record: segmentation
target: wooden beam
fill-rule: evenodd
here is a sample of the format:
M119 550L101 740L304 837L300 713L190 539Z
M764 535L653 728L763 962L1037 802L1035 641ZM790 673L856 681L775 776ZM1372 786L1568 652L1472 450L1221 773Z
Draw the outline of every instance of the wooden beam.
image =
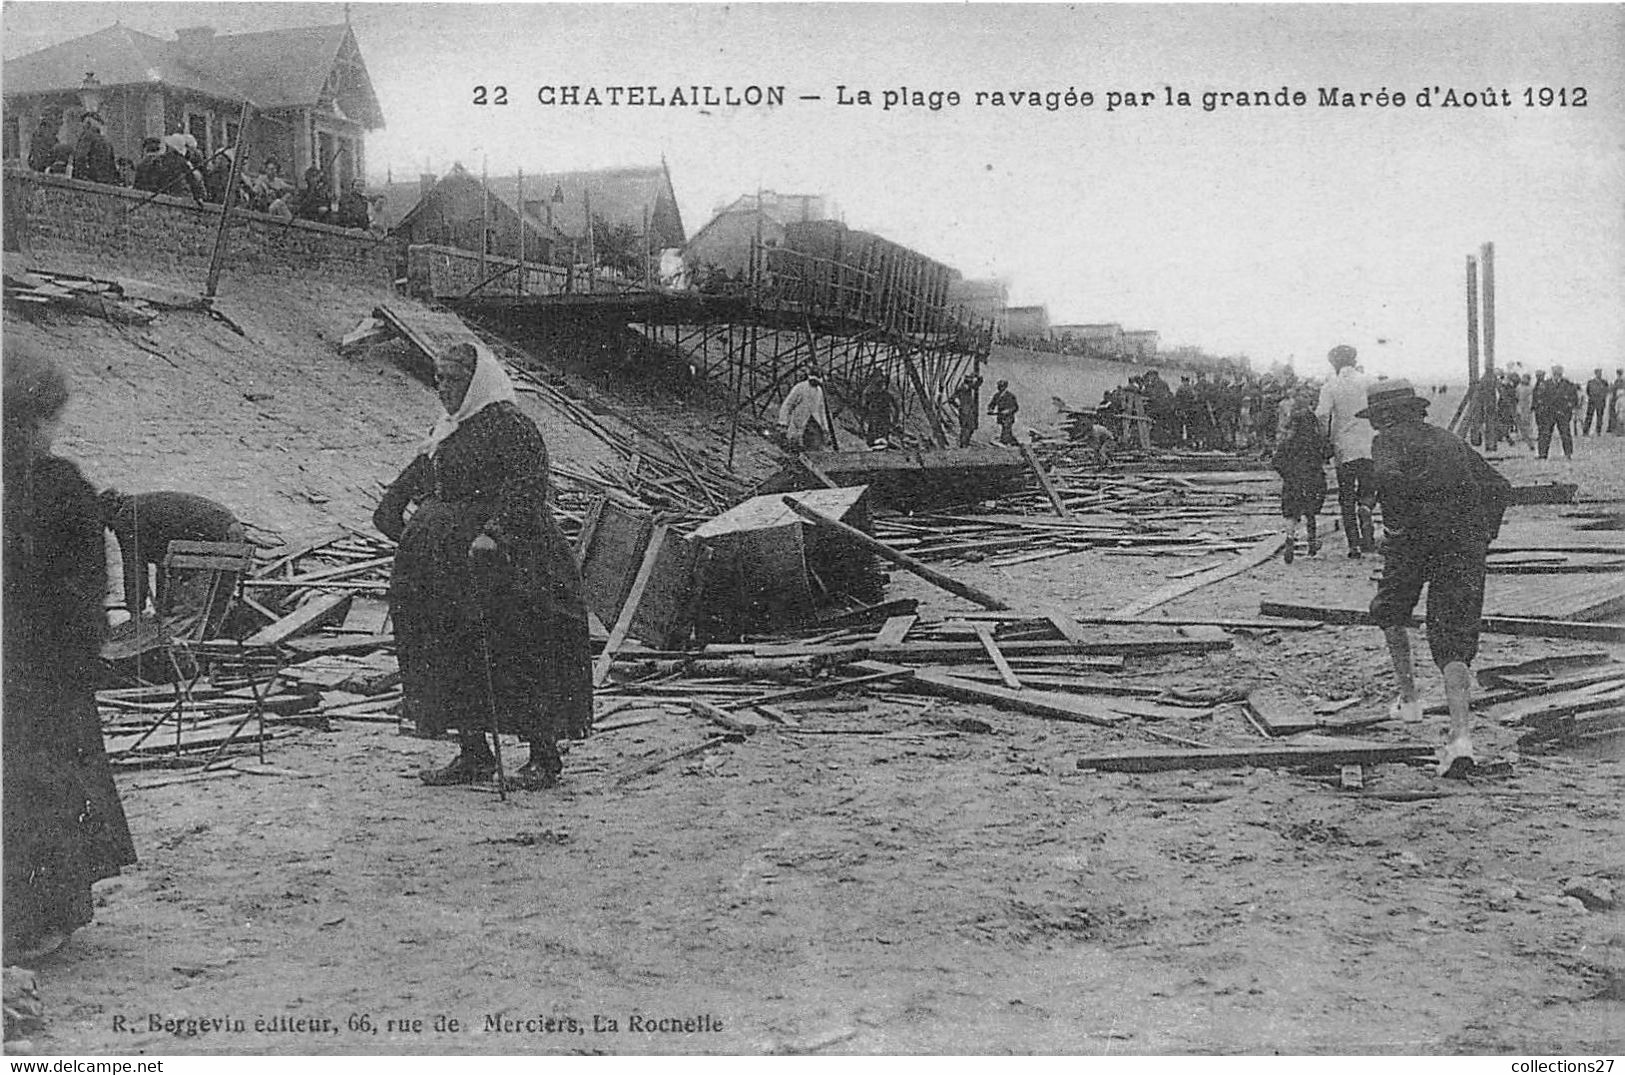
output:
M1384 744L1347 740L1318 744L1267 746L1180 751L1170 750L1135 751L1080 757L1076 768L1106 772L1152 772L1191 769L1195 770L1240 767L1270 768L1315 765L1338 767L1351 764L1371 764L1433 757L1434 746L1423 743Z
M1119 724L1129 719L1125 714L1116 712L1088 699L1077 696L1026 689L1017 690L978 683L935 670L921 669L902 684L925 693L966 701L983 703L1000 708L1063 721L1109 726Z
M1252 690L1247 697L1247 706L1260 727L1270 736L1282 736L1315 729L1320 723L1311 710L1307 700L1291 689L1279 684L1268 684Z
M993 629L986 622L973 625L978 640L992 662L1005 686L1015 690L1023 690L1023 685L1012 669L1008 661L1000 650L993 636Z
M1038 480L1056 515L1062 518L1070 518L1069 512L1039 461L1031 445L1023 441L1017 446Z
M1285 542L1287 534L1276 533L1262 539L1246 554L1231 564L1225 564L1193 577L1165 586L1142 598L1114 611L1113 616L1133 617L1206 586L1252 569L1272 558Z
M885 645L895 645L903 642L909 630L918 620L918 615L907 615L888 618L875 636L874 642Z
M1487 633L1586 641L1620 643L1625 642L1625 623L1589 622L1521 617L1485 616L1481 619L1480 630ZM1310 620L1322 623L1353 626L1371 626L1370 614L1366 609L1355 607L1317 606L1282 602L1266 601L1260 604L1261 614ZM1422 621L1413 615L1410 625L1415 626Z
M244 645L251 647L272 647L326 625L342 622L350 610L354 595L347 593L335 593L315 596L299 606L295 611L258 631L244 640Z
M807 507L792 496L783 496L782 501L796 514L830 531L844 536L872 552L947 591L990 609L1007 609L1011 607L1009 603L944 574L850 526Z
M655 527L645 551L637 576L595 666L593 674L593 686L598 687L603 684L608 675L617 651L627 636L653 572L667 532L667 526L661 525Z

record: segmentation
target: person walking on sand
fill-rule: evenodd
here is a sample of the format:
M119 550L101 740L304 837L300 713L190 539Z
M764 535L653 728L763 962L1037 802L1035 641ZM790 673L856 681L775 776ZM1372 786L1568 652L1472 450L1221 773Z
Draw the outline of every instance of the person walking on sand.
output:
M827 435L823 423L826 404L820 375L810 371L803 380L794 385L781 404L778 416L778 423L787 447L792 452L815 452L823 450L827 442Z
M1009 389L1009 383L1006 379L997 382L996 391L990 400L987 410L988 414L994 416L1000 428L999 443L1004 445L1017 446L1019 442L1014 432L1014 424L1020 406L1016 396Z
M1298 523L1301 518L1305 524L1308 555L1312 557L1318 554L1317 515L1324 505L1327 492L1325 464L1332 456L1333 450L1313 409L1309 392L1302 389L1284 435L1279 442L1272 460L1273 467L1282 477L1282 516L1288 521L1282 559L1289 565L1294 560Z
M1375 549L1371 512L1374 501L1371 452L1372 430L1370 423L1356 415L1367 406L1367 379L1356 369L1357 353L1353 346L1337 345L1327 355L1333 371L1331 378L1322 386L1314 414L1325 426L1335 457L1339 507L1350 559Z
M1604 378L1602 368L1595 368L1593 377L1586 383L1585 390L1586 407L1582 429L1583 435L1600 436L1607 432L1605 419L1607 415L1610 390L1609 382ZM1592 433L1594 419L1596 432Z
M1439 753L1438 775L1459 778L1475 766L1471 735L1469 666L1477 654L1489 544L1498 536L1511 485L1461 439L1425 419L1428 403L1402 378L1371 386L1367 408L1361 412L1376 430L1373 451L1377 498L1382 510L1385 534L1382 575L1370 608L1372 622L1383 631L1398 685L1398 697L1389 710L1390 719L1421 722L1422 704L1415 677L1408 625L1424 586L1427 590L1427 636L1432 658L1442 672L1449 715L1449 740Z
M1553 365L1549 376L1534 386L1532 405L1537 426L1538 458L1547 460L1554 431L1559 436L1566 459L1573 460L1572 420L1576 401L1576 388L1564 378L1562 365Z

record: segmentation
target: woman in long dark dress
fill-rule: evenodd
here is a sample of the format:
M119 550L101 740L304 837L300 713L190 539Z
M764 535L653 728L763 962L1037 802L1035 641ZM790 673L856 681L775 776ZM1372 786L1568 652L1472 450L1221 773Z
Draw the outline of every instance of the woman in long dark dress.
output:
M3 677L4 951L6 963L38 959L61 946L72 931L93 920L92 884L137 859L105 753L94 694L103 629L106 568L102 529L95 492L74 464L49 452L68 397L66 380L51 362L27 352L7 349L4 382L4 673Z
M557 741L589 734L592 708L587 612L575 557L547 507L548 460L541 432L515 405L512 385L493 357L460 343L436 360L437 391L446 410L419 454L386 491L373 518L379 531L399 542L390 590L407 715L421 736L435 739L456 728L462 748L450 765L421 774L428 785L467 784L491 778L496 766L487 736L494 706L499 733L519 736L530 744L530 758L512 779L514 787L553 787L563 767Z

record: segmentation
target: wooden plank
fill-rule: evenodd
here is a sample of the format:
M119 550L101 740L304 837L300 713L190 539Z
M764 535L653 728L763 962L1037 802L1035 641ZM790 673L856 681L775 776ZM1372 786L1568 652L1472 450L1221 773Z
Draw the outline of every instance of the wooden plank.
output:
M1610 622L1604 623L1492 615L1481 618L1480 631L1487 633L1611 643L1625 643L1625 623ZM1260 612L1265 615L1304 619L1322 623L1351 626L1371 626L1368 609L1353 606L1312 605L1264 600L1260 605ZM1418 626L1423 620L1413 615L1410 626Z
M895 645L903 642L908 631L918 620L918 615L907 615L888 618L879 631L875 636L875 642L885 645Z
M618 618L630 592L638 564L646 552L655 523L651 517L606 500L598 500L592 513L593 528L579 556L585 598L590 609L605 624L613 625Z
M1045 617L1067 642L1075 646L1080 646L1088 644L1077 619L1070 615L1059 612L1052 612Z
M1348 790L1361 790L1364 785L1362 765L1357 764L1348 764L1341 767L1339 782L1342 788Z
M1075 696L1024 689L1019 691L1008 688L981 684L931 669L918 670L904 685L925 693L988 705L1056 720L1110 726L1122 723L1130 718L1098 703Z
M348 593L318 594L300 605L295 611L258 631L244 640L244 645L251 647L272 647L330 624L342 623L349 612L354 596Z
M290 640L286 647L304 656L355 654L369 653L376 650L393 648L395 641L394 634L350 634L332 636L299 638Z
M1282 684L1266 684L1249 692L1247 698L1248 709L1268 736L1290 735L1315 729L1319 724L1307 700L1297 692Z
M1148 772L1243 767L1269 768L1320 765L1338 767L1350 764L1372 764L1434 757L1434 746L1423 743L1382 744L1350 740L1321 744L1262 746L1179 751L1173 750L1134 751L1081 757L1076 760L1076 768L1106 772Z
M1286 533L1276 533L1261 539L1253 548L1234 563L1222 565L1188 579L1169 584L1138 600L1116 610L1112 615L1126 617L1138 616L1151 609L1188 594L1209 584L1223 580L1252 569L1272 558L1286 541Z
M993 636L992 628L985 623L979 623L974 625L978 641L994 665L1004 685L1013 690L1023 690L1023 685L1000 650Z
M726 734L715 736L692 746L663 754L649 762L639 766L617 778L617 786L624 785L640 777L653 773L671 762L701 753L723 743L732 742L742 742L744 738L743 734L731 732Z
M1053 509L1058 517L1069 519L1070 515L1049 477L1038 460L1032 446L1026 442L1019 442L1018 447L1020 451L1038 480Z
M1030 655L1070 654L1132 656L1179 654L1200 654L1224 651L1231 647L1230 641L1169 638L1165 639L1101 640L1076 646L1063 640L1009 641L1000 644L1000 648L1007 658ZM940 642L907 642L894 646L867 645L855 647L877 658L901 661L933 661L979 659L986 654L980 643Z
M935 570L913 558L890 547L857 529L808 507L794 497L784 495L782 502L798 515L826 530L840 534L857 544L943 589L990 609L1007 609L1011 607L1009 603Z
M1625 678L1614 678L1573 690L1544 696L1537 700L1521 704L1499 716L1502 724L1536 724L1589 711L1614 707L1625 701Z
M627 637L645 588L652 574L668 529L664 525L655 527L630 591L594 668L593 677L593 687L601 686L609 674L616 652Z
M627 635L653 646L665 649L682 648L692 632L703 564L709 557L710 551L697 542L693 542L668 532L656 553L655 560Z
M838 484L803 452L797 455L797 459L808 472L826 488L840 488Z

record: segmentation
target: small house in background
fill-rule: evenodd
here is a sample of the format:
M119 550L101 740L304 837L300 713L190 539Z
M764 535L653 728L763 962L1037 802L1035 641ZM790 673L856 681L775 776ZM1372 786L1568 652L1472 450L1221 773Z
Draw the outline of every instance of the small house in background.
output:
M1050 323L1047 307L1042 305L1029 306L1005 307L1006 332L1009 336L1018 338L1035 339L1047 338L1050 334Z
M1123 343L1126 355L1132 359L1142 363L1155 361L1160 345L1160 336L1157 330L1125 330L1123 334Z
M1008 302L1008 287L1003 281L996 279L964 279L956 276L949 284L948 303L963 309L966 320L988 322L994 326L994 340L1002 339L1009 331L1006 310Z
M587 205L601 226L595 240L601 263L606 263L607 246L616 244L658 259L660 251L684 246L686 237L667 167L663 164L651 166L487 177L485 183L493 204L500 204L511 242L498 235L488 253L516 256L518 216L521 212L538 234L554 243L545 257L529 245L531 232L527 232L526 260L563 264L587 257ZM390 182L381 189L386 196L377 219L387 229L413 243L436 243L478 251L482 208L477 196L480 178L457 164L443 180L426 173L414 182Z
M1102 359L1118 359L1124 356L1124 331L1119 323L1084 323L1051 326L1050 336L1062 344L1067 353Z
M759 238L765 246L783 246L786 238L786 224L828 220L825 198L820 195L793 195L764 191L757 194L749 194L720 209L688 242L683 251L683 260L691 278L711 270L719 270L734 278L748 272L752 243Z
M55 123L57 140L71 143L77 138L81 113L99 111L116 155L138 161L144 138L183 132L191 134L206 157L236 143L244 101L251 102L247 169L255 172L266 159L277 159L286 178L296 183L313 162L327 168L336 191L366 173L365 133L384 127L383 116L351 28L347 24L222 35L207 26L181 30L168 41L116 23L106 29L6 61L0 74L4 95L4 159L26 161L42 120Z
M391 226L391 233L409 245L426 244L441 245L517 259L523 249L525 261L546 264L559 263L569 245L559 231L528 213L522 213L516 204L457 164L445 177L433 183L409 211ZM386 187L386 207L390 196Z

